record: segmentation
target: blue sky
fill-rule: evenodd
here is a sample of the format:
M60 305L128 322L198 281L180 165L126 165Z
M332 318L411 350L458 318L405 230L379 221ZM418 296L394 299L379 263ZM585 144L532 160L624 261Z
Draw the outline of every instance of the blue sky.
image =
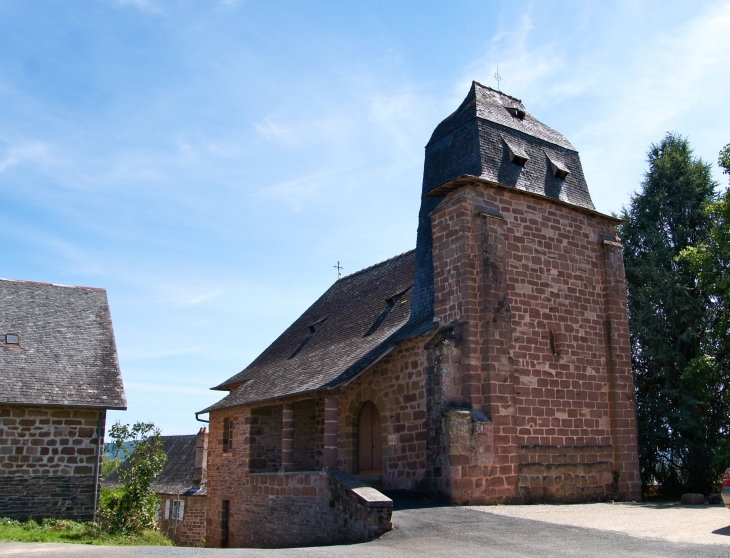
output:
M109 421L153 420L167 435L196 432L195 413L224 395L207 389L241 370L335 280L338 259L348 274L414 247L424 147L434 127L460 104L473 79L491 86L498 65L504 91L520 98L535 117L565 134L579 151L592 196L600 212L619 211L642 180L646 149L670 130L688 136L697 155L714 164L719 150L730 140L730 2L635 1L603 2L418 1L316 2L105 0L9 0L0 5L0 277L103 287L108 291L129 407L127 412L110 412Z

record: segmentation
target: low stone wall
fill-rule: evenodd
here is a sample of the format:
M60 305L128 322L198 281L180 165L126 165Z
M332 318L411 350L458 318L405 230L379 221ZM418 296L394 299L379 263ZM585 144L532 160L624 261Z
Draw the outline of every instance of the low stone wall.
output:
M59 519L89 520L93 519L93 510L95 479L94 475L82 476L50 476L46 477L13 475L2 475L0 479L0 517L7 517L19 519L52 517Z
M564 447L536 446L520 446L519 451L519 492L525 503L571 503L619 499L618 487L613 471L612 450L611 446L572 446Z
M307 472L303 473L258 473L250 475L250 485L244 489L242 506L243 516L237 518L232 527L231 546L243 547L273 548L348 544L368 541L391 529L392 501L375 490L366 486L345 473Z

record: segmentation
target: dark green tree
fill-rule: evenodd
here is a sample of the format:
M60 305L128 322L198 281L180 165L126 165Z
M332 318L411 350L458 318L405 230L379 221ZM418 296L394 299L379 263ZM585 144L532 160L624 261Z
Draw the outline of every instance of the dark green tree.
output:
M155 511L157 504L157 498L151 487L154 480L162 471L167 460L159 430L154 424L138 422L131 426L118 423L111 427L109 433L112 443L112 452L117 456L121 454L126 456L124 464L119 467L121 488L103 497L99 515L101 524L113 531L141 532L156 527L155 518Z
M705 357L701 365L705 375L709 377L708 387L714 392L714 399L710 415L713 426L718 430L719 434L713 457L713 468L716 476L730 465L730 190L725 190L716 201L708 205L706 212L711 222L709 233L705 241L686 248L681 253L678 260L688 262L697 275L700 290L709 295L711 302L711 324L708 330L705 345ZM730 143L720 153L718 162L725 174L730 174Z
M714 199L716 184L712 179L710 166L694 156L686 138L670 133L659 143L651 146L648 155L649 168L642 183L641 191L632 198L629 208L624 210L625 223L619 229L624 246L633 367L635 379L641 474L645 483L657 480L668 494L686 491L707 493L715 480L712 462L719 435L713 389L716 383L706 352L707 331L712 319L712 297L700 288L698 275L689 262L678 257L684 249L706 242L712 221L707 209Z

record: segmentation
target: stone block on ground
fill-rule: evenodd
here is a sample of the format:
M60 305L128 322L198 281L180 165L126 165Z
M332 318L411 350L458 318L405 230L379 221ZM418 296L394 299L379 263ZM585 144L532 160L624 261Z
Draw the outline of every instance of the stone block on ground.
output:
M702 505L706 502L703 494L695 493L686 493L681 496L681 505Z

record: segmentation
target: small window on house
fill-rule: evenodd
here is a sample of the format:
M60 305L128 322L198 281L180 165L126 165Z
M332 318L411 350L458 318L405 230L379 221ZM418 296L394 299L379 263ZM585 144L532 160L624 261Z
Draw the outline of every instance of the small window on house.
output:
M172 514L171 519L181 521L184 519L184 515L185 501L183 500L173 500L172 503Z
M555 335L552 329L550 330L549 331L549 335L550 349L552 354L554 355L558 355L556 347Z
M233 421L228 418L224 418L223 423L223 452L227 453L231 451L233 447Z
M560 179L565 180L570 173L565 164L560 161L549 158L552 172L554 176Z
M5 337L5 343L7 344L14 345L18 345L19 343L19 335L17 334L6 334Z

